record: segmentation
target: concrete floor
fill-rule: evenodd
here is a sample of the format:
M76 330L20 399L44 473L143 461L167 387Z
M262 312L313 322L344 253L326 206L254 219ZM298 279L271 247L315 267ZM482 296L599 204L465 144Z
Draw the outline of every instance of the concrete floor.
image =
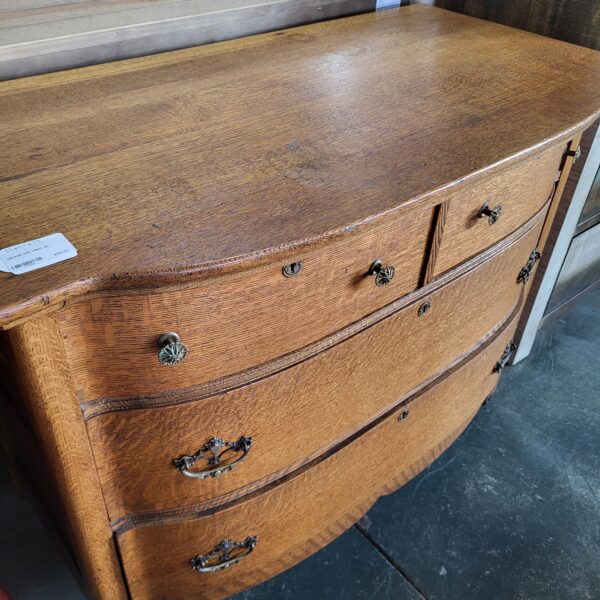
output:
M457 442L427 470L396 493L381 499L361 522L316 555L274 579L234 597L238 600L370 599L423 600L513 599L575 600L600 599L600 289L584 297L560 320L550 323L540 332L532 355L523 363L507 369L496 393ZM0 477L0 586L4 586L15 600L81 600L82 596L28 502L16 496L5 476Z

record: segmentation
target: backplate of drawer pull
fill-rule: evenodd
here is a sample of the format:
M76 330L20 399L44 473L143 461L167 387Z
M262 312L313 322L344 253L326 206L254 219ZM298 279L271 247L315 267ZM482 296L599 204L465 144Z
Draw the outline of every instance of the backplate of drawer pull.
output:
M187 355L187 346L180 341L180 336L174 332L169 332L162 335L158 338L158 344L159 348L158 357L159 362L164 365L171 366L179 363L183 361Z
M499 203L491 209L487 202L482 205L477 217L481 218L488 217L488 223L490 226L495 224L499 219L502 213L502 207Z
M534 248L531 253L525 266L521 270L517 278L517 283L521 283L526 284L537 261L541 258L541 254Z
M502 371L506 365L512 354L516 348L516 346L512 341L507 344L500 358L495 365L493 371L498 373Z
M368 275L375 275L375 283L378 287L382 287L388 285L395 276L395 268L390 265L384 265L380 259L376 259L371 265L368 272Z
M229 442L217 437L213 437L205 444L194 455L185 455L173 460L174 466L184 475L191 478L204 479L211 477L217 477L225 473L230 471L245 459L252 445L252 438L248 436L242 436L235 442ZM209 468L203 470L195 471L190 470L199 460L206 460ZM223 465L222 462L225 457L232 453L242 453L235 461Z
M243 542L236 542L229 539L225 539L220 542L206 555L198 555L190 561L193 569L200 573L211 573L226 569L238 563L251 553L252 553L256 546L258 541L256 536L248 536ZM233 557L232 552L237 552Z

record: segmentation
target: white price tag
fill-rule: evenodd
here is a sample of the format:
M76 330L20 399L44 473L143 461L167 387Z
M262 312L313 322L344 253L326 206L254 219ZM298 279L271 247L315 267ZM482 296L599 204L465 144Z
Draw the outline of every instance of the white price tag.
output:
M402 2L402 0L377 0L376 3L376 10L381 10L389 8L393 8L401 6Z
M25 242L9 247L0 250L0 270L14 274L19 275L69 259L77 256L77 251L62 233L55 233L38 239Z

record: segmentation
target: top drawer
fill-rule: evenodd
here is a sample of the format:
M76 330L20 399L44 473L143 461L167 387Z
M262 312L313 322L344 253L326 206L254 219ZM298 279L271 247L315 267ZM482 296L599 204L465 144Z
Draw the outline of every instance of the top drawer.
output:
M501 171L461 191L451 192L448 196L448 210L440 247L434 270L436 276L445 272L489 247L509 235L540 210L552 192L565 147L561 145L547 150Z
M247 369L314 342L417 288L424 261L426 243L432 220L432 208L406 212L388 222L289 259L302 262L301 270L290 278L283 275L284 262L232 276L211 279L197 287L163 292L100 297L79 302L61 312L59 320L76 387L84 400L147 394L191 386ZM159 363L157 341L163 333L176 331L188 350L184 360L172 367ZM367 274L375 258L395 267L395 275L388 285L376 286L375 275Z

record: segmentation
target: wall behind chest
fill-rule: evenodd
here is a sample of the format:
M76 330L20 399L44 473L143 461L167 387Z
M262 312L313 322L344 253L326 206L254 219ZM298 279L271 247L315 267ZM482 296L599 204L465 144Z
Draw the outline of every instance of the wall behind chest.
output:
M107 0L9 0L0 4L0 80L93 64L229 39L374 10L376 0Z

